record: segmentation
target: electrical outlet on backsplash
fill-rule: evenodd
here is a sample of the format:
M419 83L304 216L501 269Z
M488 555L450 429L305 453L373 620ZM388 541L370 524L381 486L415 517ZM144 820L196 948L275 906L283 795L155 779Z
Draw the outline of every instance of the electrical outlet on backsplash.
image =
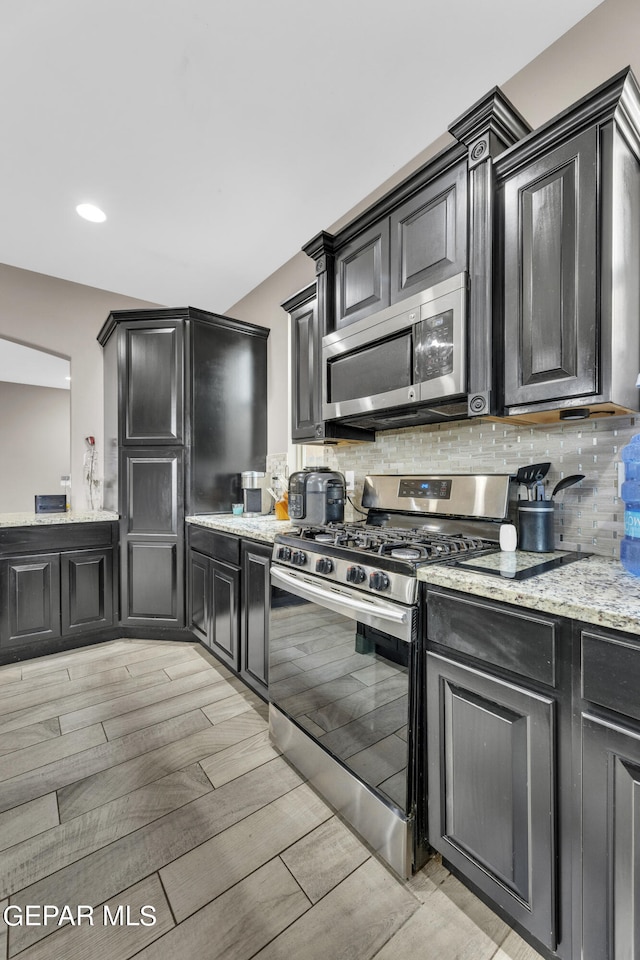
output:
M575 423L527 425L493 421L468 421L381 432L374 443L304 448L304 466L326 466L344 473L348 470L355 473L355 491L349 496L360 507L364 478L367 474L392 473L454 473L505 472L512 473L527 463L550 461L552 465L546 480L547 496L559 479L580 472L586 476L581 484L558 494L555 516L555 546L560 549L579 550L619 559L619 543L624 534L624 506L619 497L618 473L621 449L637 431L637 418L628 415L623 417L596 417ZM345 519L355 519L359 515L348 502Z

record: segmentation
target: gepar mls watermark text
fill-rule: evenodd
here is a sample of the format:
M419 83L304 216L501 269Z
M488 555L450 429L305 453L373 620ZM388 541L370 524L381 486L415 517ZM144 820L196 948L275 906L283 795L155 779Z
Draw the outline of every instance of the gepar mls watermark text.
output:
M9 905L3 910L2 917L5 924L10 927L29 926L60 926L66 923L76 926L83 925L124 926L128 927L143 926L153 926L157 922L155 906L143 905L138 910L125 905L110 907L106 904L101 908L95 908L89 905L68 906L27 904L23 906L17 905Z

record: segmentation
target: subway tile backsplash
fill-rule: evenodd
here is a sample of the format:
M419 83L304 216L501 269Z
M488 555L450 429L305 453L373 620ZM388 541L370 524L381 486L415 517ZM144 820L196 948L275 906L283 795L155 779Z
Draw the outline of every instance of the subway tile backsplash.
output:
M350 496L360 506L364 476L376 473L462 473L501 472L515 473L519 466L549 460L552 464L546 483L548 493L558 480L571 474L584 473L585 481L558 494L555 521L556 548L584 551L619 559L619 543L624 534L624 504L618 497L618 469L621 449L640 428L639 417L595 417L589 420L555 425L521 425L488 421L441 424L379 433L375 443L342 445L335 447L305 447L305 466L325 465L344 473L352 469L355 473L355 493ZM352 518L358 515L349 504L346 517Z

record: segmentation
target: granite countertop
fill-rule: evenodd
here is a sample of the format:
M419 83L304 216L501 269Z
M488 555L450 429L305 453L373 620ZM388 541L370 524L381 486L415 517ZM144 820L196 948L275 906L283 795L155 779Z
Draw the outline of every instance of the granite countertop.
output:
M10 513L0 513L0 528L80 523L115 521L119 520L119 514L111 511L68 511L68 512L40 514L26 512Z
M297 525L288 520L276 520L273 515L267 515L255 517L246 517L229 514L210 514L212 515L189 516L185 518L187 522L199 526L273 544L276 534L287 533Z
M636 633L640 631L640 579L629 574L618 561L596 556L589 556L558 568L521 581L483 574L443 564L428 565L419 570L418 578L432 585L445 587L485 598L567 617L603 627Z

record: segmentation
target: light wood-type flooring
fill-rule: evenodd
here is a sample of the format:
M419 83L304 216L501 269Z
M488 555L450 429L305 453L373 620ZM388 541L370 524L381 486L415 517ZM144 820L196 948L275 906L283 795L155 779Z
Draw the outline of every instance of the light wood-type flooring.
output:
M408 883L399 882L269 744L265 704L197 645L123 639L0 668L0 913L10 903L10 920L31 919L8 928L0 922L0 959L41 960L171 960L186 959L335 960L536 960L537 954L434 860ZM82 905L83 922L57 925L53 912L65 908L75 921ZM44 905L51 914L46 925L41 920Z

